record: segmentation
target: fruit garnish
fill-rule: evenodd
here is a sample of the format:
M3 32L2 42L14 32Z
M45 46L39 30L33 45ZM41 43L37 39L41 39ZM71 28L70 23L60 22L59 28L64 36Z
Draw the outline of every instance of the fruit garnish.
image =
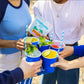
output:
M58 46L56 45L50 45L54 48L58 48Z
M51 41L46 41L45 37L39 37L39 39L41 43L39 44L40 48L41 46L50 45L54 43Z
M44 56L46 57L47 56L50 54L50 51L46 51L48 52L44 52L43 55Z
M33 45L32 47L32 45L28 43L28 48L24 50L26 51L24 52L27 52L27 54L32 54L36 49L37 51L37 49L36 45Z
M36 38L32 38L32 41L30 42L37 42L39 40Z

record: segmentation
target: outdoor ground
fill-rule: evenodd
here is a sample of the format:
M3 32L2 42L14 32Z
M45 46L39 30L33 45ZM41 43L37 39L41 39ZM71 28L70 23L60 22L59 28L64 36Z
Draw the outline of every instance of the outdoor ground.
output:
M84 84L84 68L81 68L80 71L80 75L79 84ZM30 8L30 12L32 17L32 19L34 19L33 12L33 4L38 0L31 0ZM35 77L34 76L32 84L39 84L40 80L41 77L39 76ZM79 45L84 45L84 34L81 38L80 42L79 40Z

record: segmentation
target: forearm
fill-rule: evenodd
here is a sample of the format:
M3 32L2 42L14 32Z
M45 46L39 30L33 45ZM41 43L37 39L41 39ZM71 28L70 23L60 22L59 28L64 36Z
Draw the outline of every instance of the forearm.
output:
M69 69L80 68L84 67L84 57L80 57L80 58L70 61L69 62Z
M2 73L0 73L0 84L15 84L23 80L24 77L23 72L20 68L16 68L15 70L10 71L6 71Z
M0 48L15 48L16 46L16 42L18 41L12 40L6 40L0 39Z

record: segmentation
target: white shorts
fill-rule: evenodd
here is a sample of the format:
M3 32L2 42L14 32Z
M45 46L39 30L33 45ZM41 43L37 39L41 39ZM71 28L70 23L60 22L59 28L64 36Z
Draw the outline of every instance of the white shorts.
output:
M12 70L16 68L19 64L21 60L22 56L22 52L21 51L11 54L5 55L7 54L1 54L0 52L0 73L6 70ZM24 54L23 53L23 55L24 55Z

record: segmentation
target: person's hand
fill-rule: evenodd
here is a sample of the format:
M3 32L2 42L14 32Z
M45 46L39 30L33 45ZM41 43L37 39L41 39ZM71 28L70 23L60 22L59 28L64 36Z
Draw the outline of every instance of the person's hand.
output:
M70 61L65 60L65 59L59 56L58 57L58 62L51 64L51 67L58 67L64 70L68 70L72 68L71 63L70 65Z
M19 66L22 70L24 74L24 79L27 79L28 78L37 76L37 73L40 72L40 68L42 65L42 60L41 60L37 62L27 62L25 57L24 57L21 62L20 66Z
M46 38L47 40L51 39L47 36L40 36Z
M73 54L74 52L74 48L70 46L66 46L63 51L59 52L59 56L63 57L64 58Z
M25 43L23 39L19 39L16 43L16 48L20 50L25 50Z
M28 36L32 36L32 35L29 31L28 29Z

